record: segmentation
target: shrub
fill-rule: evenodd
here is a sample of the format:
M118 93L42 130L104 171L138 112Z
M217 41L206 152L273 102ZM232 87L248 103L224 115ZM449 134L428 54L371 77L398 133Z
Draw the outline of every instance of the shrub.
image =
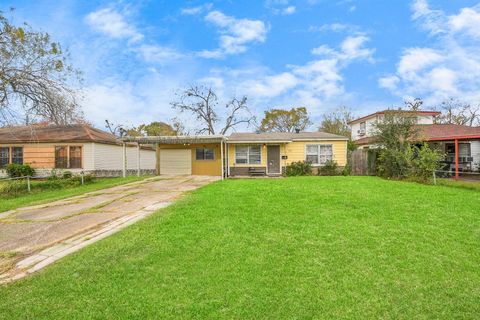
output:
M350 176L351 174L351 167L350 163L347 163L343 169L342 170L341 174L344 176Z
M427 143L425 143L420 147L414 147L414 155L412 161L412 168L410 177L421 181L426 182L430 180L433 176L433 172L439 168L442 155L436 150L431 149Z
M312 171L311 163L309 162L303 161L299 161L297 162L293 162L288 165L287 164L286 170L285 172L286 176L304 176L311 175Z
M334 176L339 174L338 169L338 163L332 160L327 160L323 166L319 167L318 171L318 175L327 176Z
M6 166L6 170L9 177L14 178L12 177L32 176L35 174L35 170L32 168L27 164L9 164Z

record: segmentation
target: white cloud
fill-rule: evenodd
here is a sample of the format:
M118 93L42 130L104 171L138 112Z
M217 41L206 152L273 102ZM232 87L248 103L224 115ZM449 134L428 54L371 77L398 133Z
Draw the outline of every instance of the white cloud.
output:
M298 84L298 80L293 74L286 72L280 74L271 76L267 76L261 80L253 81L247 81L243 84L246 91L250 94L257 97L274 97L284 93L294 87Z
M193 7L183 8L181 10L181 14L184 15L197 15L209 10L213 7L213 4L211 3L207 3L202 5Z
M280 12L284 15L288 15L292 14L296 12L296 7L294 6L289 6L285 8Z
M199 53L200 56L208 58L217 58L225 55L241 53L247 51L247 45L254 43L260 43L265 41L267 32L267 28L264 22L259 20L243 19L237 19L234 17L226 15L219 11L211 11L205 18L205 20L219 27L220 39L219 49L208 51L203 51Z
M380 86L389 90L399 97L410 96L423 97L427 103L436 104L449 97L458 97L464 100L469 99L476 100L480 99L480 93L478 89L480 85L480 45L477 41L480 37L480 11L478 6L462 8L457 14L449 15L440 10L432 10L427 0L415 0L412 4L412 18L419 23L422 28L428 31L433 40L431 47L416 48L416 47L404 49L394 74L384 76L379 81Z
M144 36L132 25L128 23L123 15L119 12L111 8L104 8L90 13L86 16L85 20L88 25L93 29L98 32L102 33L110 37L120 39L128 39L132 41L137 41L142 40Z
M398 68L398 72L401 76L406 78L410 77L420 71L421 71L430 66L435 65L444 60L442 54L436 50L429 48L408 48L403 54L399 63Z
M144 44L135 49L141 56L146 62L163 64L185 57L185 55L178 51L172 48L158 45L148 45Z
M474 38L480 38L480 7L476 7L472 8L463 8L458 15L454 15L449 18L449 24L454 32L464 32L468 35Z
M310 26L308 30L308 31L313 32L324 32L328 31L337 32L348 32L355 33L359 31L359 29L357 26L348 24L340 23L332 23L330 24L325 24L318 26Z

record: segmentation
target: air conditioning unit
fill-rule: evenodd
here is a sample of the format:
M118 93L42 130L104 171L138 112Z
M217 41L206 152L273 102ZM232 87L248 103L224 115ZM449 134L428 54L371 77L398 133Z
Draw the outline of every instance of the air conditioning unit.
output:
M359 130L357 131L358 135L362 136L366 134L365 130Z

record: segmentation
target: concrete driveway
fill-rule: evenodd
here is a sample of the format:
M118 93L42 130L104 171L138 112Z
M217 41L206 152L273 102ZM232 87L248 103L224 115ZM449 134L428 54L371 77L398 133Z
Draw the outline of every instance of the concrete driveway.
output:
M171 176L169 177L158 177L101 190L46 204L21 208L6 212L0 213L0 282L4 282L14 280L36 271L70 253L111 234L141 219L159 209L168 205L180 197L186 192L220 179L218 177L200 176Z

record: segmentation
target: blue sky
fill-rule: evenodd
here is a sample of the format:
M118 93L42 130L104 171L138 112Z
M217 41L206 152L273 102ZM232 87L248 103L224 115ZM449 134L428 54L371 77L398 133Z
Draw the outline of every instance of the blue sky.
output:
M169 105L178 91L191 84L204 84L213 87L224 101L234 95L247 95L252 112L261 117L264 110L274 107L287 108L306 105L317 126L322 114L342 105L348 106L358 115L403 104L403 100L412 97L422 97L430 108L447 98L454 96L473 103L480 103L480 5L478 1L452 0L368 0L332 0L200 1L36 1L8 0L0 3L0 10L6 12L10 6L16 9L12 17L17 24L25 20L34 27L48 32L70 50L73 64L84 72L84 98L82 102L87 119L100 128L106 118L129 126L156 120L166 121L178 115ZM183 115L189 126L194 127L195 123Z

